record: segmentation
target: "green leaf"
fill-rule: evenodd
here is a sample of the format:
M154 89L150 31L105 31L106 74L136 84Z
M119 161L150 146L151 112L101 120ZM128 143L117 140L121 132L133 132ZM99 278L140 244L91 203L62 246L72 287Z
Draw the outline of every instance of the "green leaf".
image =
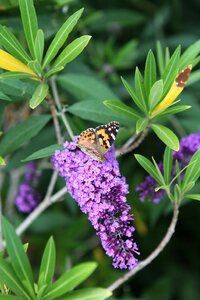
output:
M186 194L185 197L190 199L200 201L200 194Z
M168 128L162 125L156 124L152 124L151 126L153 130L160 139L161 140L170 148L173 150L178 151L179 149L179 141L176 135Z
M54 67L49 70L45 75L46 78L49 78L55 74L63 70L64 68L64 66L57 66L59 67Z
M39 84L34 93L31 99L30 98L29 106L33 109L34 109L44 100L48 93L48 84L46 83L41 83L43 84Z
M140 133L141 132L147 127L148 127L148 120L145 118L139 118L137 122L136 123L136 134Z
M0 166L5 166L6 164L4 159L0 156Z
M161 45L160 41L157 41L156 46L157 58L158 66L160 74L161 75L163 74L164 68L165 67L164 60L163 50Z
M166 47L165 50L165 64L166 66L169 62L170 58L170 52L168 47Z
M72 74L69 73L65 75L61 75L57 77L58 82L64 90L68 92L74 96L74 97L80 101L83 100L94 100L95 103L97 99L98 100L113 99L118 99L118 97L110 88L106 83L98 78L94 78L96 77L83 74Z
M192 107L188 105L176 105L178 106L171 107L162 112L158 115L157 114L156 118L164 117L169 115L173 115L177 113L179 113L188 109Z
M156 80L156 64L154 55L152 51L153 50L149 50L146 61L145 66L144 79L144 83L146 92L146 96L147 94L148 96L151 89Z
M0 25L0 35L1 45L11 54L15 57L24 62L27 63L29 62L30 58L20 43L10 30L7 27Z
M93 273L97 266L96 263L90 262L87 263L83 263L78 265L74 267L70 270L66 271L58 280L53 283L46 294L43 295L44 299L53 299L58 297L66 293L77 286Z
M99 300L103 300L108 298L111 297L112 294L111 291L101 288L84 288L86 289L81 289L73 292L67 295L67 297L59 299L62 300Z
M87 45L89 41L91 38L91 36L87 35L85 35L78 38L73 41L67 46L66 47L57 58L54 63L53 65L54 69L55 67L64 66L68 63L75 59L83 50Z
M193 182L194 182L199 178L200 174L200 167L199 169L200 163L200 150L196 151L198 152L195 152L190 161L185 173L182 184L182 188L184 189L184 188L188 183Z
M35 40L34 48L35 52L35 56L38 62L41 64L43 56L44 48L44 33L42 29L39 29L37 32L37 34Z
M135 40L129 40L124 46L120 47L116 54L112 57L111 63L114 67L122 69L126 69L130 67L130 65L132 65L135 58L136 58L136 54L138 42Z
M132 107L128 106L121 102L117 100L106 100L103 102L105 106L130 118L132 118L136 119L140 118L140 116Z
M5 73L1 73L0 76L0 80L4 79L8 80L6 79L20 79L31 78L35 77L33 75L29 73L15 72L3 72Z
M9 130L0 141L0 155L5 156L5 155L10 153L21 147L24 143L28 141L33 137L39 133L41 129L45 126L50 119L51 117L47 115L41 115L39 116L35 116L31 117L27 120L23 121L19 123L14 127Z
M10 295L0 295L0 299L5 300L23 300L24 298L19 297ZM26 299L28 299L27 297Z
M54 240L51 236L47 243L43 254L40 268L38 284L38 288L39 290L41 289L43 285L47 284L47 286L51 284L53 277L55 269L55 264L56 252Z
M152 111L160 101L163 93L163 80L159 80L155 82L151 88L148 101L149 101L149 106Z
M179 67L180 55L181 51L181 47L179 46L178 46L171 57L168 63L163 72L162 77L164 85L163 96L168 92L178 73Z
M31 300L31 298L27 291L25 290L23 285L22 284L21 280L19 280L11 265L5 259L1 258L0 259L0 277L4 284L13 292L15 292L16 295L24 297L22 298L25 299L29 299Z
M34 285L33 276L30 263L26 254L24 250L23 246L12 225L4 218L3 219L3 230L4 236L6 243L6 248L8 252L13 268L15 271L19 280L23 283L23 285L28 292L31 297L34 297L35 293L34 292Z
M171 176L172 167L173 163L172 150L170 148L166 147L165 149L163 162L164 170L164 178L166 183L168 184L170 182Z
M158 176L157 171L155 167L151 161L145 157L139 154L136 154L134 155L139 164L148 172L146 173L149 173L161 186L163 183L160 179L159 174Z
M12 101L12 99L6 95L6 94L1 91L0 92L0 100L11 101Z
M77 23L82 14L83 10L83 8L82 8L69 17L59 30L55 36L49 47L47 51L44 59L43 68L45 68L52 60L56 55L67 39L69 34L73 29Z
M63 150L64 148L64 146L59 144L55 144L50 146L49 146L39 150L33 153L24 159L23 158L22 162L26 162L29 161L43 158L48 157L54 154L56 150Z
M179 71L181 71L187 66L190 64L193 64L193 62L198 54L200 53L200 40L199 40L193 44L185 50L180 59Z
M121 78L122 82L124 86L128 92L132 99L139 108L143 111L144 111L144 108L139 98L137 98L137 97L129 83L122 77Z
M122 124L131 127L133 127L135 123L134 124L134 120L126 117L117 112L112 111L106 107L103 103L104 102L97 101L91 100L93 101L89 101L79 102L72 105L68 108L68 111L77 116L81 117L82 119L94 121L100 123L106 123L115 120L119 121L121 125Z
M19 4L22 21L27 43L30 51L33 57L35 57L35 53L34 49L36 34L37 36L38 27L37 18L35 8L33 2L33 0L19 0Z
M135 74L135 87L137 98L140 99L140 103L141 103L143 109L141 109L145 112L147 112L147 110L146 95L144 85L144 81L142 76L138 68L139 67L136 67Z
M28 63L28 67L30 68L37 74L41 77L43 72L41 66L41 65L36 58L35 60L33 60Z

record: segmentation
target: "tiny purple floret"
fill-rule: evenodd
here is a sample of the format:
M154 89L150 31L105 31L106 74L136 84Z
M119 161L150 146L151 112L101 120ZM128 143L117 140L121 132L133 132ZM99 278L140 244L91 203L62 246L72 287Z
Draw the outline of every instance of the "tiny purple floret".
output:
M83 213L87 214L90 221L100 237L102 245L107 255L112 257L114 267L124 269L132 269L137 265L138 261L135 255L139 255L138 248L133 238L135 229L132 224L133 216L130 212L131 207L127 204L126 197L128 193L128 186L124 177L120 175L119 165L114 154L114 145L106 154L106 162L102 162L96 161L86 154L81 151L76 145L76 136L74 142L64 143L65 149L61 151L58 149L52 157L52 163L61 176L65 177L67 188L70 195L75 199Z

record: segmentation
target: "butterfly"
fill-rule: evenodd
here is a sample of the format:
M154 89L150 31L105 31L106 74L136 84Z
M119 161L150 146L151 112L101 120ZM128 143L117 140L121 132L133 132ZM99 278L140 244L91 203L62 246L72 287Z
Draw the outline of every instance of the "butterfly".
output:
M113 143L115 139L119 129L119 122L115 121L113 121L109 123L104 125L101 125L95 128L89 128L81 133L78 137L77 141L77 145L81 150L83 152L87 154L95 160L103 162L107 161L106 160L105 155Z

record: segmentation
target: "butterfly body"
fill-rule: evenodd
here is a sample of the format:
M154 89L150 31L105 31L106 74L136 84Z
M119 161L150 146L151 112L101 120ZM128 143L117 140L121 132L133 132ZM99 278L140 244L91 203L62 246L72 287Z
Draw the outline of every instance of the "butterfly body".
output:
M95 160L103 162L107 161L106 160L105 155L113 143L116 137L117 133L119 129L119 124L116 120L107 124L98 126L99 127L93 128L89 128L81 133L78 138L77 141L77 145L81 150L82 151L90 156Z

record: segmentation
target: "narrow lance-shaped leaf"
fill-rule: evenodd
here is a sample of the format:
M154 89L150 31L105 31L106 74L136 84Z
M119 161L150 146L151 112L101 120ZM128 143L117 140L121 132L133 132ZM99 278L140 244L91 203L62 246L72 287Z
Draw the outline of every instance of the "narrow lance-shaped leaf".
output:
M189 105L177 105L179 106L170 107L166 109L166 110L162 112L157 116L155 117L158 118L164 117L168 115L172 115L178 113L183 112L183 111L188 109L192 107Z
M162 96L163 92L163 80L158 80L160 81L156 81L153 85L150 91L149 97L148 102L149 100L149 105L150 109L153 109L159 102Z
M156 64L154 55L151 49L148 53L145 65L144 80L145 88L147 96L148 95L152 87L156 80Z
M200 175L200 150L196 151L198 152L195 152L191 159L189 163L189 165L186 170L183 181L182 188L184 189L185 186L190 182L195 182L197 180Z
M170 181L171 177L172 165L173 161L172 156L172 150L169 148L167 147L165 148L163 164L164 166L164 178L166 183L168 184Z
M141 155L137 154L134 155L139 164L153 177L154 177L154 178L161 186L163 183L160 179L157 173L157 171L155 167L151 161L145 157Z
M130 118L132 118L136 119L140 118L140 115L131 107L119 101L115 100L106 100L103 102L105 106L124 115Z
M185 197L190 199L200 201L200 194L186 194Z
M33 57L35 57L35 53L34 49L35 39L37 34L38 28L37 18L35 8L33 2L33 0L19 0L19 4L21 15L24 31L26 38L27 43L30 51Z
M139 118L137 122L136 123L136 134L140 133L141 132L147 127L148 127L148 120L145 118Z
M44 100L48 93L48 84L44 83L40 84L39 84L34 93L31 99L30 98L29 106L33 109L34 109Z
M13 80L11 79L18 79L33 78L33 75L29 73L15 72L3 72L5 73L1 73L0 76L0 80L3 79L9 80L9 79Z
M21 161L23 162L39 159L46 157L48 157L54 154L56 150L63 150L64 148L64 146L60 144L53 144L53 145L46 147L35 152L30 155Z
M58 280L54 282L50 288L48 290L46 294L43 295L44 299L54 299L61 296L62 295L74 288L82 282L94 271L96 267L96 263L83 263L77 266L76 266L62 275Z
M87 45L89 41L91 38L91 36L87 35L85 35L81 37L76 39L67 46L66 47L61 53L55 61L53 65L53 68L61 66L65 66L68 63L75 59L83 50Z
M52 68L45 74L45 78L49 78L55 74L63 70L64 68L64 66L57 66L59 67Z
M111 291L101 288L87 288L79 290L78 290L71 293L67 295L67 297L59 299L62 300L99 300L103 300L111 297L112 294Z
M24 62L27 63L29 62L30 58L29 56L21 45L20 43L14 35L7 27L0 25L0 35L1 45L11 54L15 57Z
M83 10L84 9L80 9L67 19L66 21L59 30L55 36L49 47L47 51L44 59L43 68L45 68L52 60L56 55L67 39L69 34L73 29L77 23L82 14Z
M164 87L163 94L165 95L167 93L171 86L175 78L178 73L179 67L179 62L181 50L181 46L177 47L170 59L162 75L163 83L164 83Z
M163 74L164 68L165 67L164 60L163 50L161 45L160 41L157 41L156 46L157 58L158 66L160 74L161 75Z
M139 108L144 112L145 110L143 106L143 105L138 97L137 97L129 83L122 77L121 78L122 82L127 91L131 97L132 99Z
M0 141L0 155L4 156L19 148L26 142L36 135L46 124L50 119L50 115L41 115L39 116L34 116L26 120L19 123L14 127L9 130Z
M22 298L24 299L31 300L31 298L27 291L24 288L24 287L14 271L11 265L5 259L1 258L0 259L0 278L4 285L6 285L13 293L14 291L16 295L24 297Z
M165 144L170 148L173 150L178 151L179 149L179 141L176 135L168 128L162 125L156 124L152 124L151 126L153 130L156 134L163 142Z
M39 29L36 36L35 41L34 48L35 52L35 56L39 63L41 64L43 56L44 48L44 34L43 30Z
M193 64L193 62L196 57L200 52L200 40L199 40L193 44L185 50L185 51L182 55L180 59L179 70L180 71L186 67L187 65L192 64Z
M147 112L146 94L145 92L144 81L142 76L138 68L139 67L136 67L135 74L135 79L134 77L135 85L136 94L140 101L143 108L143 111Z
M39 275L38 288L39 290L43 285L47 284L47 286L51 284L55 268L55 263L56 251L54 241L52 237L50 237L50 238L46 245L42 258Z
M23 246L12 225L4 218L3 219L3 231L6 242L6 246L13 268L15 271L17 275L19 280L23 283L24 288L27 290L31 297L34 297L34 285L33 276L29 260L24 250Z

